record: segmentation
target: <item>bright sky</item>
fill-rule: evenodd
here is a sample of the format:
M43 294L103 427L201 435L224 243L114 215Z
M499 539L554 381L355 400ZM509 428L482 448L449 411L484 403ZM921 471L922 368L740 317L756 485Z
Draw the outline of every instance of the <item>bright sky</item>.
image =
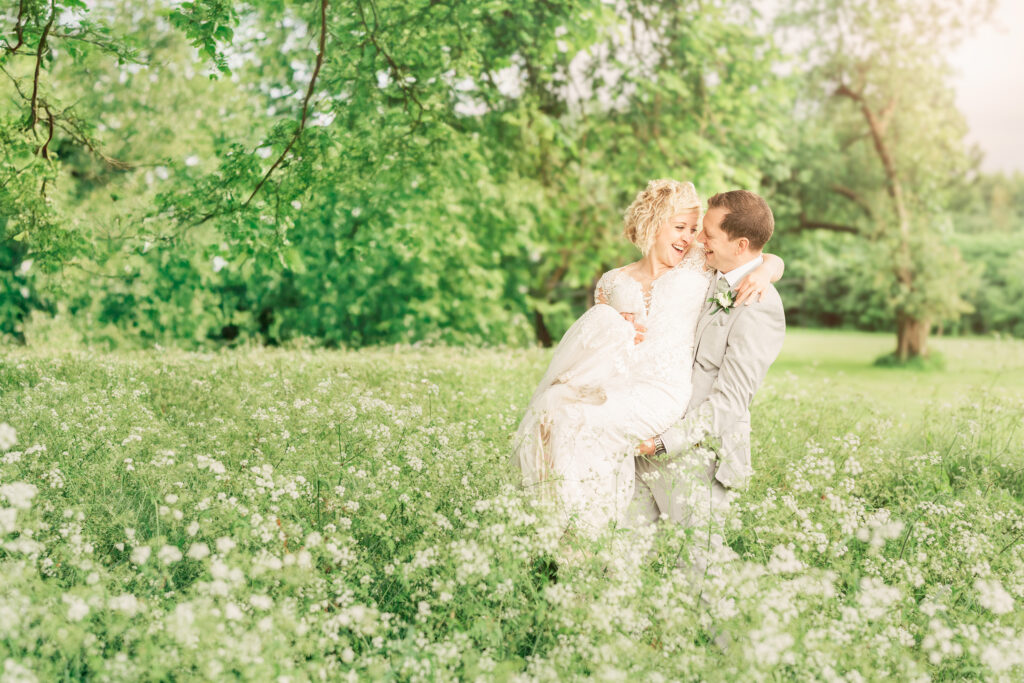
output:
M986 171L1024 172L1024 4L1019 0L1001 0L993 22L979 30L952 55L950 61L959 73L955 83L958 104L970 127L969 139L978 144L985 154L981 167Z
M968 140L978 146L984 154L981 167L985 171L1024 172L1024 0L997 0L997 8L991 21L980 28L948 57L957 74L954 84L957 95L957 103L969 126ZM765 17L774 17L786 0L756 0Z

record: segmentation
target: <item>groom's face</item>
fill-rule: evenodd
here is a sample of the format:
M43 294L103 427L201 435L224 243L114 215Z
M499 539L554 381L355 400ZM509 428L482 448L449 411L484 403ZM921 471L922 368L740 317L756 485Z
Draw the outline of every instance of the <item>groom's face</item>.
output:
M717 207L708 210L703 219L703 228L699 238L705 249L707 264L723 273L727 272L741 264L739 257L745 250L745 239L730 240L728 234L721 227L722 221L728 213L728 209Z

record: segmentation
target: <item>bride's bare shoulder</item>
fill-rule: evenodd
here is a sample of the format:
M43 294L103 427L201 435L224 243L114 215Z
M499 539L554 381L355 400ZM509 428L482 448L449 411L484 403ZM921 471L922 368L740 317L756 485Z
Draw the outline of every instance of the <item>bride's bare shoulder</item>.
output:
M636 269L638 262L635 262L614 268L602 274L600 280L610 280L620 274L632 275Z
M632 276L638 274L641 270L641 261L634 261L616 269L614 269L618 271Z

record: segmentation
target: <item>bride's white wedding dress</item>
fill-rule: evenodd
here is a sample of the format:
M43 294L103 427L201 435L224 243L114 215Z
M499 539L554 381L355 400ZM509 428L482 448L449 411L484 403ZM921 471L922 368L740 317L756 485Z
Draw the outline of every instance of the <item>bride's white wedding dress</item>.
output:
M711 274L706 268L703 249L695 241L681 263L658 277L645 295L641 284L619 268L605 273L598 283L594 305L569 328L557 347L547 371L532 398L515 436L513 461L520 467L524 486L535 489L542 498L554 504L564 523L575 518L582 530L596 534L612 520L621 522L634 493L634 451L639 441L663 432L683 415L691 394L692 353L696 324L705 301ZM637 322L648 327L643 343L634 344L635 328L621 316L623 312L633 313Z

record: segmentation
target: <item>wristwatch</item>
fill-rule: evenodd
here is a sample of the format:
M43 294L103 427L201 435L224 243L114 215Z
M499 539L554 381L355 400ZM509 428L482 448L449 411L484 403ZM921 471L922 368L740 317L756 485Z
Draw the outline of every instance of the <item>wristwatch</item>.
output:
M653 437L653 441L655 446L654 455L656 456L663 455L667 454L667 450L664 445L664 444L660 435Z

